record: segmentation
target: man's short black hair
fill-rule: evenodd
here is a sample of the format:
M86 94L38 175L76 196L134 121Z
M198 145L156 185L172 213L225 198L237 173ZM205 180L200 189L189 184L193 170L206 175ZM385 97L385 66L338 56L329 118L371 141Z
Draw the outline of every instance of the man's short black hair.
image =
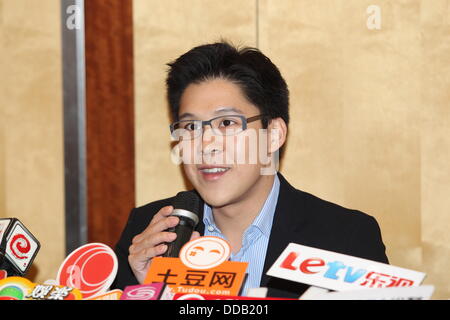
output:
M267 127L267 120L280 117L288 124L289 120L289 91L286 83L277 67L263 54L258 49L249 47L237 48L226 42L215 43L197 46L184 54L174 61L168 64L170 68L166 82L167 86L167 96L173 120L177 122L181 96L188 85L218 78L229 80L239 85L248 100L260 109L261 113L268 116L262 124Z

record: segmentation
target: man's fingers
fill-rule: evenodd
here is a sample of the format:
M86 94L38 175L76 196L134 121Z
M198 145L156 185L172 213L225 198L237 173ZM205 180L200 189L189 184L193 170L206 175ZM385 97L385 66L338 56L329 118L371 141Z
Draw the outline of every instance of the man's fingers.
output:
M148 250L146 249L152 248L162 243L171 242L175 240L177 236L174 232L160 232L148 237L140 238L137 236L133 240L132 244L129 248L129 254L136 254L143 250Z
M160 244L160 245L153 247L148 247L141 250L131 250L130 248L129 262L133 264L134 265L139 265L147 262L154 257L164 253L167 249L167 245L165 244Z
M133 238L133 242L139 242L155 234L176 226L179 222L179 218L174 216L170 216L160 220L154 224L149 225L142 233L138 235Z
M167 217L171 214L173 210L173 206L165 206L160 209L157 214L155 214L151 221L149 225L150 225L154 224Z

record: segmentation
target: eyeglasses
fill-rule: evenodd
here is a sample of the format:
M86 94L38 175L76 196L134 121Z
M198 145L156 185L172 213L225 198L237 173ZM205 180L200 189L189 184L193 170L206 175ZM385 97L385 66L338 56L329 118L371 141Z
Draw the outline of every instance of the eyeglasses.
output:
M170 129L172 136L176 135L177 130L181 129L181 132L177 131L183 138L185 140L191 140L198 137L202 134L204 126L209 125L215 135L223 135L227 136L231 135L235 135L247 129L247 124L263 118L265 116L262 114L247 118L241 115L233 115L219 116L206 121L200 120L183 120L175 122L170 125Z

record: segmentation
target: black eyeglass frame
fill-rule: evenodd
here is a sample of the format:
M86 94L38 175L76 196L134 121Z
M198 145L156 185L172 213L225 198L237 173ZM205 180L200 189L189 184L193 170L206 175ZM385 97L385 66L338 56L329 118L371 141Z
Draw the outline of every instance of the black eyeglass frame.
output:
M199 123L201 121L201 125L202 131L206 124L210 126L213 131L214 129L211 124L212 122L213 121L219 118L223 118L229 116L235 117L239 117L242 121L242 130L241 132L246 130L247 128L247 124L258 120L263 119L267 116L263 114L261 114L247 118L245 116L241 115L237 115L233 114L235 115L224 115L213 118L209 120L182 120L174 122L175 123L170 124L170 130L171 134L176 130L174 125L180 124L178 123L197 121Z

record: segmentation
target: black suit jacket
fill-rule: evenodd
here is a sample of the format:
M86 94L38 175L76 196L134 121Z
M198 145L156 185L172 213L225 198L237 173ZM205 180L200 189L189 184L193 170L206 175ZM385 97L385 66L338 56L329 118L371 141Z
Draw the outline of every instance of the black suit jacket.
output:
M261 281L261 287L269 287L269 296L288 297L297 297L307 289L307 285L301 284L268 276L265 274L289 243L295 243L363 258L384 263L388 263L378 224L374 218L359 211L347 209L340 206L318 198L308 193L294 189L279 172L280 189L277 203ZM138 284L128 264L128 249L134 236L142 232L148 225L155 214L163 207L172 204L173 197L167 199L156 201L132 210L127 224L115 249L118 258L119 266L118 273L113 287L122 289L126 286ZM202 236L204 233L204 225L201 217L197 230ZM200 209L203 210L203 202Z

